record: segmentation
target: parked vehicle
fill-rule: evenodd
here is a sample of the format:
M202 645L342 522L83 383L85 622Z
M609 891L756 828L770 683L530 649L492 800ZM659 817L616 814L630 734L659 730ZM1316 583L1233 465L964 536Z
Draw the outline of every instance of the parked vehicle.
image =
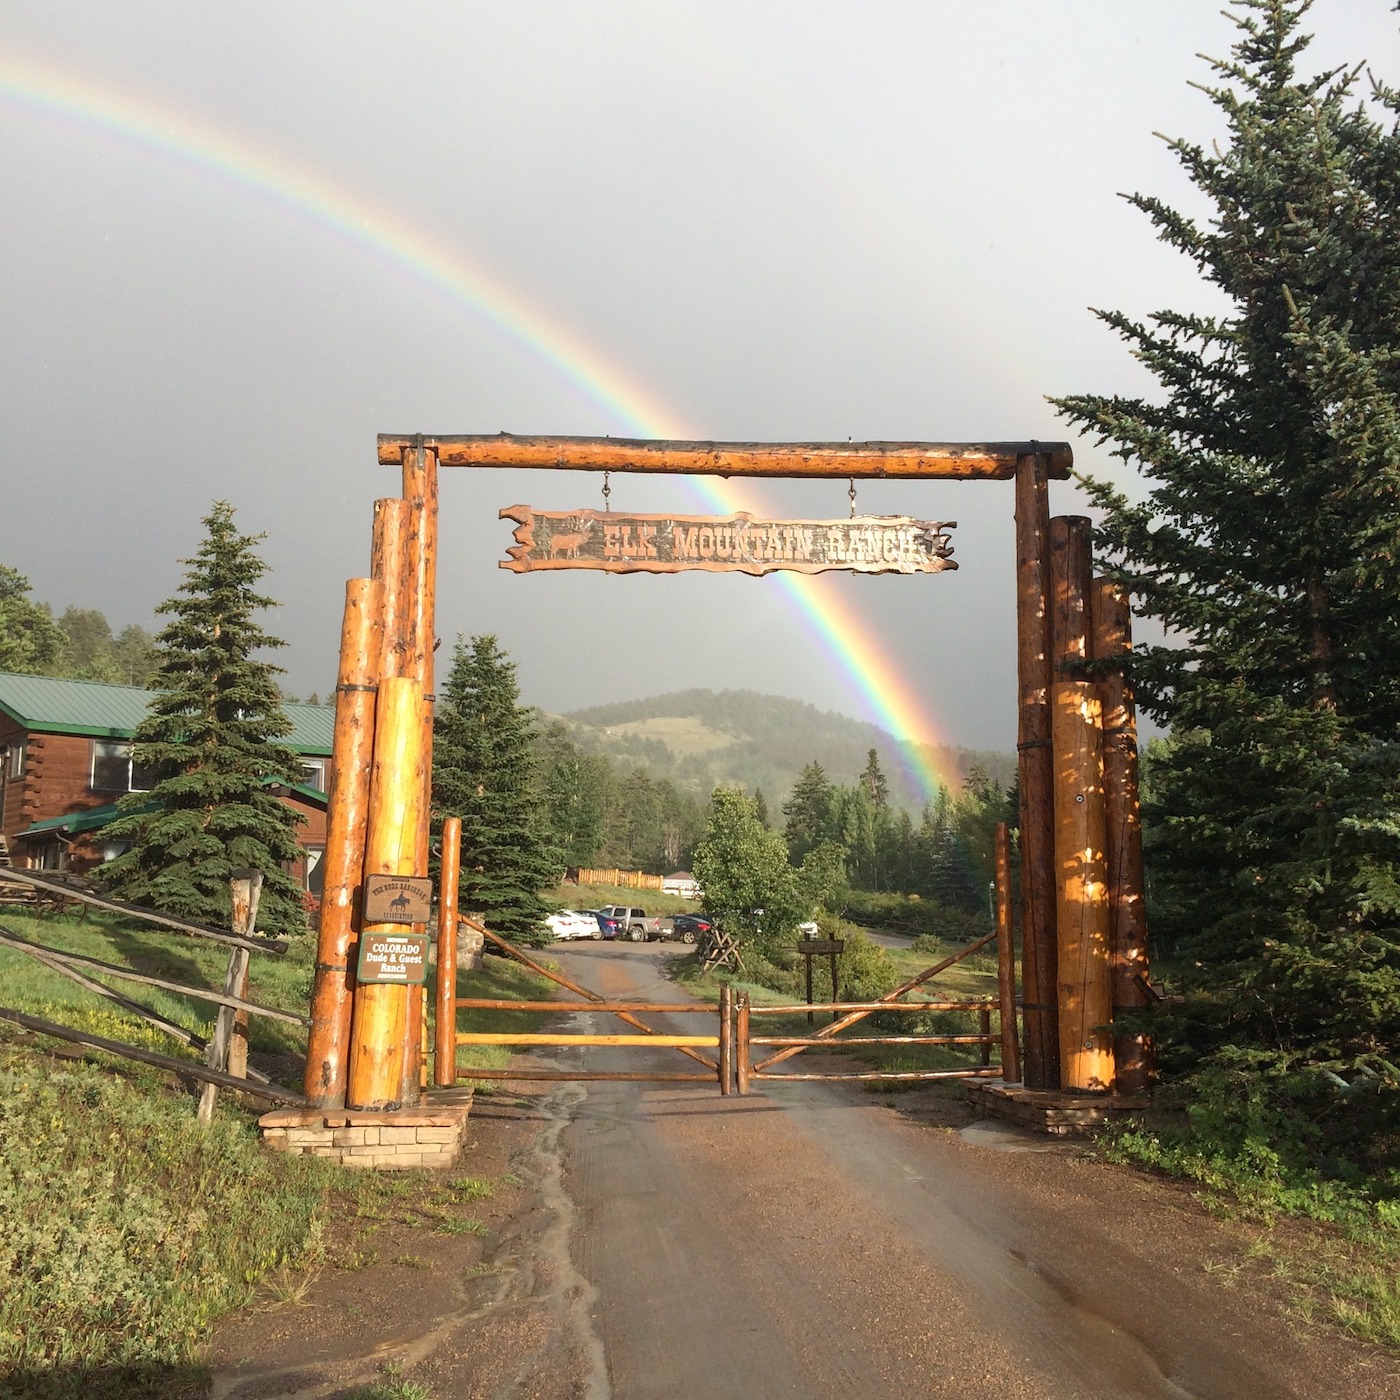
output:
M624 937L631 941L641 941L661 938L660 918L648 916L643 908L628 906L606 906L598 912L600 925L604 916L618 926L612 937ZM610 936L604 928L604 937Z
M687 945L692 945L705 938L713 927L713 921L708 915L692 914L681 914L675 916L672 922L672 937Z
M598 919L593 914L565 909L546 917L545 922L556 940L581 939L590 939L597 940L603 936Z

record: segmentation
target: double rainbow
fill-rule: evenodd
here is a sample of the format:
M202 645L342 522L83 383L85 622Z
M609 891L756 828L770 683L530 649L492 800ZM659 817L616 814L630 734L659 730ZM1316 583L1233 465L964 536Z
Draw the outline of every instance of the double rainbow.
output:
M528 301L461 250L450 246L388 209L375 206L319 174L233 134L216 130L182 112L54 70L33 60L18 61L0 57L0 104L76 131L88 139L115 139L176 167L181 172L255 195L303 223L318 237L332 236L397 275L408 275L466 309L613 418L626 435L665 438L696 437L667 406L568 327ZM940 785L956 786L956 773L940 763L938 734L925 705L858 613L818 578L784 573L772 577L866 708L870 718L900 739L902 760L923 796L932 799ZM738 488L717 478L698 477L687 484L706 505L726 514L753 507Z

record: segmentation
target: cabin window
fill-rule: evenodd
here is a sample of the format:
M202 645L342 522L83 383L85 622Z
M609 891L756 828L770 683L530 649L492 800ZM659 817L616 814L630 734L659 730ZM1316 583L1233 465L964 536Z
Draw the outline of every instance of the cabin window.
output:
M154 786L154 771L133 761L130 743L95 739L92 744L92 771L90 783L91 790L101 792L121 792L146 791Z
M303 763L303 769L306 784L323 792L327 790L325 778L325 762L321 760L308 760Z
M6 771L10 780L18 780L24 777L27 749L27 741L23 739L11 740L8 753L8 763Z

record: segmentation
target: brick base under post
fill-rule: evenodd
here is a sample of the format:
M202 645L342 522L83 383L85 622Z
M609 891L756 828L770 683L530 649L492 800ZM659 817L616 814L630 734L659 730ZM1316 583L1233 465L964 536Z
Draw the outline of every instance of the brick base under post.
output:
M360 1112L343 1109L278 1109L259 1117L259 1129L263 1144L274 1150L335 1160L345 1167L390 1170L449 1167L456 1161L462 1147L473 1091L469 1087L442 1091L414 1107L382 1112Z

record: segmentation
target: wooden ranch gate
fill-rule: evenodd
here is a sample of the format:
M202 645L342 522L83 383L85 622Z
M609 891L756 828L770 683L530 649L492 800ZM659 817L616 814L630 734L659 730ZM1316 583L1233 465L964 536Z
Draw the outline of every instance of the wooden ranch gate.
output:
M1015 486L1022 960L1020 997L1015 996L1008 895L1002 900L999 995L977 1035L951 1039L991 1046L990 1014L999 1014L1004 1063L972 1065L955 1073L1023 1078L1031 1089L1139 1093L1151 1079L1150 1045L1114 1027L1117 1012L1149 1004L1137 792L1135 717L1125 658L1132 649L1128 600L1111 580L1093 577L1088 519L1049 516L1048 482L1070 475L1071 449L1064 443L728 443L498 435L431 438L388 434L379 438L379 461L402 469L403 496L376 502L369 577L348 582L342 638L325 882L306 1079L307 1098L320 1108L388 1109L417 1099L427 1021L425 988L412 982L369 982L357 976L356 951L366 936L426 951L426 924L366 921L359 896L369 876L420 877L427 871L439 466L843 479L943 479L1008 480ZM500 513L518 523L505 567L518 572L588 568L637 573L703 569L934 573L953 568L947 523L868 516L842 521L755 521L745 515L716 518L619 515L513 506ZM754 1035L753 1021L771 1013L737 998L713 1031L668 1040L725 1088L729 1055L740 1092L813 1044L829 1044L836 1027L803 1038ZM605 1010L635 1025L604 1043L659 1045L664 1039L637 1020L638 1006L606 1004L575 987L589 1010ZM444 1051L457 1035L451 982L439 977L436 1018ZM842 1028L899 1003L831 1005ZM1020 1001L1025 1060L1016 1063L1015 1007ZM440 1053L436 1082L455 1067ZM695 1007L666 1006L664 1014L695 1013Z

